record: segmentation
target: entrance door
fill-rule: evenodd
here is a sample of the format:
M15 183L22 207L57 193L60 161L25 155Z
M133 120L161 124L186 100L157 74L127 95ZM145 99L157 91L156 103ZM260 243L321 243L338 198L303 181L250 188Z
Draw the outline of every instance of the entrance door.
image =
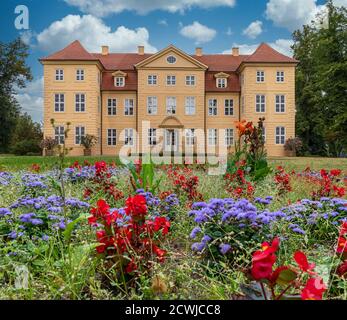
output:
M178 150L179 143L178 138L178 130L173 130L169 129L165 131L165 151L168 152L177 152Z

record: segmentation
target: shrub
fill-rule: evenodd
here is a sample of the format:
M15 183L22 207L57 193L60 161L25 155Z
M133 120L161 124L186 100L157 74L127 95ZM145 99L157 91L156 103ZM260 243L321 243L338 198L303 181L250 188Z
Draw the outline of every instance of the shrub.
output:
M291 138L286 141L284 147L286 151L291 151L295 153L300 152L302 150L303 146L302 140L298 137L294 138Z
M82 137L81 141L81 145L86 149L88 150L92 148L92 147L96 145L97 141L98 140L96 136L88 134L86 136Z
M25 140L15 143L11 148L11 152L16 155L28 155L29 153L32 154L37 154L41 153L41 149L38 142L35 140Z

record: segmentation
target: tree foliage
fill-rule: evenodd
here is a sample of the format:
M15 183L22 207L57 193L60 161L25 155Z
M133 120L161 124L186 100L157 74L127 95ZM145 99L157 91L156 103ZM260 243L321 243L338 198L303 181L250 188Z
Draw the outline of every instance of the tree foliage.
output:
M296 129L304 145L304 151L308 154L335 156L345 155L347 151L347 47L347 9L344 7L336 8L330 0L327 4L327 11L318 14L315 21L294 32L294 57L300 61L297 71L296 82L297 114Z
M32 77L30 69L26 64L26 59L28 55L28 46L19 39L17 39L9 43L0 42L0 124L1 122L0 131L0 152L5 152L9 150L12 135L20 110L20 108L14 96L16 89L25 87L26 81L32 80Z

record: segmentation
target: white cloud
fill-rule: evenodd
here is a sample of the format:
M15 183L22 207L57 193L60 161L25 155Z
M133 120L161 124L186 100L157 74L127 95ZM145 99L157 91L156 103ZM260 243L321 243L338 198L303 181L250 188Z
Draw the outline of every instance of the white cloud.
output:
M216 35L217 34L216 30L210 28L204 25L203 25L196 21L194 21L193 24L182 27L180 31L180 34L187 38L195 40L195 44L199 44L208 42L212 40Z
M272 48L285 55L291 57L293 56L293 52L291 48L292 44L293 46L293 41L289 39L279 39L274 42L268 44L272 47ZM239 44L235 43L234 42L233 47L238 47L240 50L240 54L248 55L254 53L257 48L258 48L259 44L247 45L249 44ZM224 54L231 54L231 50L230 49L222 52Z
M176 1L168 0L63 0L69 4L78 7L83 13L90 13L96 16L103 17L115 13L119 13L125 11L134 11L139 14L146 14L151 11L160 10L167 11L173 13L178 12L182 13L194 7L202 8L206 9L220 6L233 7L235 4L235 0L174 0Z
M347 9L347 0L333 0L334 5L339 6L345 6Z
M260 21L259 20L252 22L244 31L243 29L243 34L252 39L254 39L260 35L263 31L262 29L263 23Z
M166 27L168 26L168 24L167 20L163 19L161 20L160 21L159 19L158 24Z
M226 35L230 36L233 35L233 31L232 31L231 27L228 27L227 32L226 30Z
M81 15L69 15L59 20L54 22L47 28L37 35L36 39L38 47L44 51L53 52L61 49L76 39L80 40L87 50L91 52L100 52L101 45L109 45L110 51L121 52L136 52L138 44L145 46L146 52L155 52L158 50L149 43L149 31L145 28L129 29L121 25L114 31L100 19L89 15L79 16Z
M22 112L26 112L32 116L33 120L38 122L43 120L43 102L44 104L43 95L43 76L31 82L27 83L27 87L18 89L15 95L14 95L22 109Z

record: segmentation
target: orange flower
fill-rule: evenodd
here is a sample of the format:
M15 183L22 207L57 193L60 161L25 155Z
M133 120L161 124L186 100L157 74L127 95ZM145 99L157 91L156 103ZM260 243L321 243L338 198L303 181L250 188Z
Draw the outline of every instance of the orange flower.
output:
M236 125L237 130L238 128L238 133L239 137L241 137L245 134L246 128L246 120L242 120L241 122L236 121L235 123Z

